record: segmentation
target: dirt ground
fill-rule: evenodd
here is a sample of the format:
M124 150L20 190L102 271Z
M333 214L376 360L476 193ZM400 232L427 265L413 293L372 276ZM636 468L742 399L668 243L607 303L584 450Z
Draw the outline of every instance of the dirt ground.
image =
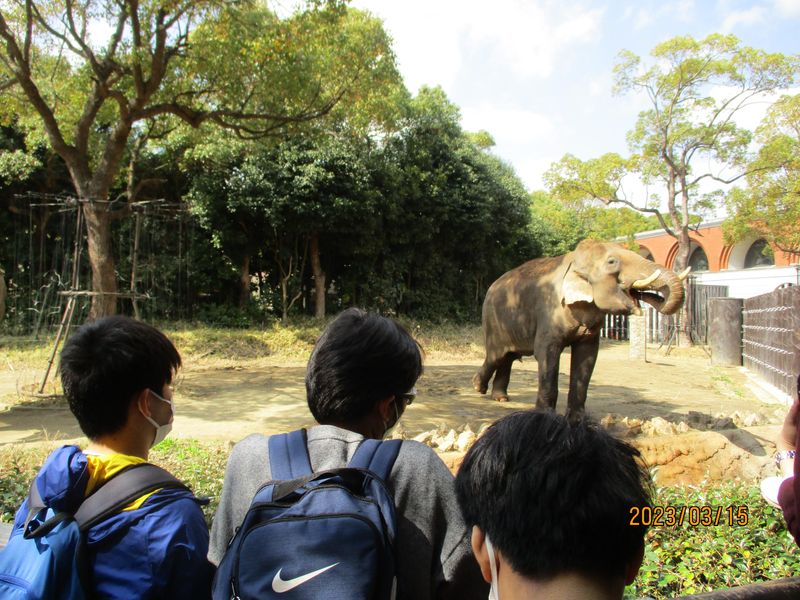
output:
M742 368L713 366L702 349L675 349L668 355L651 347L647 362L628 358L628 344L608 342L602 346L589 392L587 413L641 449L649 465L656 468L656 479L662 485L739 478L750 482L775 472L771 461L777 429L787 408L780 399ZM304 376L305 362L266 359L233 367L190 366L183 371L176 386L176 417L172 436L234 442L253 432L273 433L313 424L305 402ZM480 432L481 428L508 412L533 406L536 392L536 362L531 358L514 365L509 391L511 402L498 403L476 393L469 383L481 361L443 357L427 360L424 374L417 386L420 395L403 417L398 435L408 438L447 434L450 430ZM7 444L79 439L81 434L62 398L35 398L26 394L43 373L13 371L0 364L0 397L7 400L0 407L0 444ZM569 359L564 355L561 364L559 412L563 412L569 373ZM449 446L438 446L445 461L455 469L464 453Z

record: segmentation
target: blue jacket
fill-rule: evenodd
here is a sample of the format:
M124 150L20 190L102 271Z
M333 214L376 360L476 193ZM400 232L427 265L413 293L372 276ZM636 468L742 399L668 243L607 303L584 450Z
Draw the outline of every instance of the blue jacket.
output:
M97 598L113 599L198 599L209 598L214 569L207 559L209 534L198 500L189 492L183 489L165 488L148 497L139 508L121 512L108 518L89 530L86 537L88 562ZM77 446L63 446L50 454L36 477L36 483L44 502L54 510L74 512L83 500L89 476L86 457ZM11 536L20 535L27 513L27 498L17 511Z

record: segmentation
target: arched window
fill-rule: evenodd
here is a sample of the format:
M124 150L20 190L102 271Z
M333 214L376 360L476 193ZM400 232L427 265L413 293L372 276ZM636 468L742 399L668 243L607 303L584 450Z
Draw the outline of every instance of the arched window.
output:
M690 255L688 264L691 267L693 272L708 271L709 265L707 256L701 246L696 246Z
M745 259L744 268L749 268L774 265L774 254L772 249L766 240L762 238L755 241L748 250Z

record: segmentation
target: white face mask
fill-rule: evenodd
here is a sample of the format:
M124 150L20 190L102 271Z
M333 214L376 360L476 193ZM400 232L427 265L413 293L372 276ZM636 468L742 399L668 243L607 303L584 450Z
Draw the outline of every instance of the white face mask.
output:
M148 391L156 397L156 398L170 405L171 413L171 418L166 424L160 425L152 418L142 413L146 420L150 422L156 429L154 439L150 446L151 448L164 440L169 433L171 431L175 413L175 408L173 402L164 398L152 390Z
M397 403L396 400L393 404L396 416L395 422L390 426L389 425L390 421L384 421L384 428L385 430L382 438L386 438L389 433L399 422L400 414L399 416L399 411L397 407Z
M489 539L488 534L485 538L485 542L489 556L491 573L491 577L490 590L488 600L499 600L499 589L497 567L497 561L493 546Z

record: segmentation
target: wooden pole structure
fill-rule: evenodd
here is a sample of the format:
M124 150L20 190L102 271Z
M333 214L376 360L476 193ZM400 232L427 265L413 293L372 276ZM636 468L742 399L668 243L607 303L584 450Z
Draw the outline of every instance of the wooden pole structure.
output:
M135 227L134 247L133 251L131 273L130 288L130 292L132 296L132 304L135 318L138 319L140 318L136 295L136 276L141 226L141 214L139 211L136 212Z

